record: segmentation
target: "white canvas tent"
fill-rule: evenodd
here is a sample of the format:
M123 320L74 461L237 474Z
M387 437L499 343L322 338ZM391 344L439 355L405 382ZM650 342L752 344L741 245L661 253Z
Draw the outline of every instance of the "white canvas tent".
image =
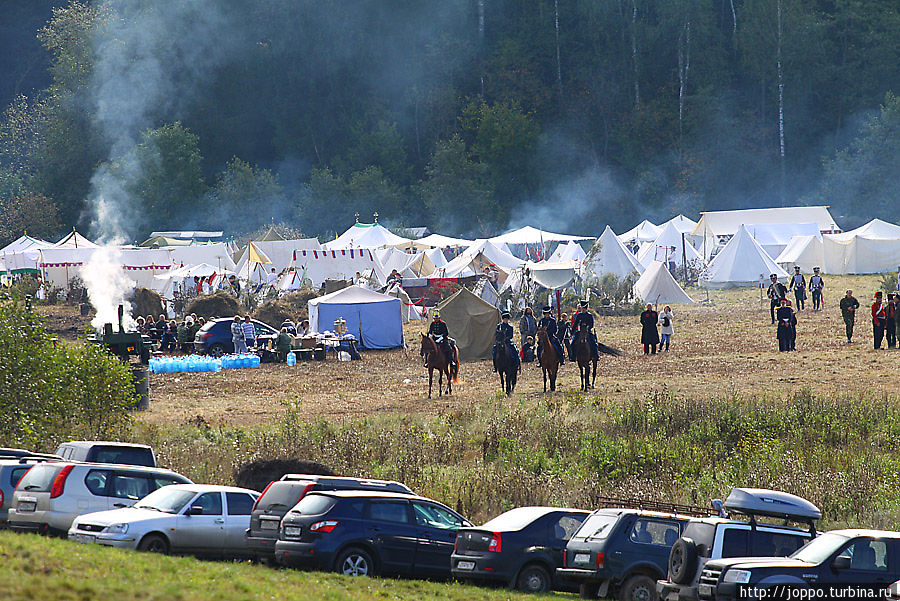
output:
M73 229L73 231L57 242L54 246L56 248L96 248L99 246L83 236Z
M364 274L371 273L376 282L380 285L386 284L386 275L372 250L366 249L347 249L343 250L300 250L294 251L293 259L287 273L280 280L278 286L280 290L292 290L300 288L304 279L308 279L311 285L317 288L327 279L340 280L352 280L357 272Z
M485 266L495 265L505 276L524 265L524 261L504 250L488 240L479 240L443 267L434 272L433 277L442 278L455 278L468 277L482 274Z
M822 237L817 223L787 223L785 224L750 224L745 226L751 235L771 257L776 257L783 251L794 236L804 236L809 235Z
M431 261L437 270L438 269L446 266L448 262L443 252L440 248L435 248L430 250L426 250L425 253Z
M39 249L52 247L53 243L31 237L25 234L0 250L0 272L17 273L38 273Z
M676 225L670 222L664 228L658 237L651 243L644 244L636 255L638 260L646 269L653 261L660 261L666 263L673 262L678 266L683 266L686 257L688 265L697 264L701 265L705 262L691 243L690 236L685 234L686 239L682 241L682 233L678 231Z
M642 273L644 269L635 256L625 248L623 244L608 225L607 225L603 233L588 252L582 268L582 277L587 281L601 278L607 273L611 273L620 278L626 277L633 273Z
M823 236L825 272L831 274L857 274L880 273L896 270L900 264L900 226L885 222L878 219L874 219L866 224L849 232Z
M394 269L404 277L413 278L426 277L430 275L434 272L435 268L434 264L424 251L414 254L410 254L395 248L385 248L372 251L381 264L384 273L390 275Z
M347 333L355 336L361 349L385 349L403 346L403 337L400 299L357 286L350 286L327 295L309 300L308 308L311 331L322 332L332 330L334 321L340 318L346 320Z
M634 293L646 303L662 304L695 303L679 285L664 264L658 261L653 261L634 285Z
M630 230L618 236L618 239L623 242L650 242L654 240L658 237L662 230L661 226L656 225L644 219L643 221Z
M663 229L670 224L674 225L678 232L690 234L698 223L680 214L659 226Z
M487 239L496 245L502 244L527 245L543 244L553 242L563 242L589 240L593 240L593 237L575 236L555 233L538 229L531 226L526 226L516 230Z
M356 223L334 240L323 244L322 248L329 250L336 250L354 248L377 248L407 244L412 240L394 234L377 222L370 224Z
M703 284L710 288L723 288L755 285L768 281L770 274L775 274L780 277L787 277L787 275L752 237L744 226L739 226L737 232L719 253L714 257L701 277Z
M251 268L249 280L253 282L266 281L267 277L264 272L269 272L275 267L276 273L280 273L291 265L293 258L294 252L298 250L320 250L321 246L316 238L309 239L276 240L270 241L253 241L253 246L267 256L273 263L265 265L265 270ZM243 277L247 277L248 272L247 263L249 259L249 244L243 251L234 270ZM205 262L216 264L209 261Z
M406 291L399 285L395 285L386 291L387 295L397 298L401 301L401 314L402 322L406 323L413 320L425 319L425 307L414 304Z
M228 270L237 272L236 266L226 243L221 242L208 244L199 244L184 246L168 246L163 248L169 250L173 264L188 267L202 264L206 264L216 267L220 270Z
M823 241L820 236L808 235L804 236L794 236L785 248L774 261L786 271L791 271L795 265L800 265L802 272L811 273L814 267L820 267L824 272L824 250Z
M167 273L154 276L151 287L158 292L164 298L173 298L174 291L186 289L194 284L193 277L208 277L215 273L216 277L213 282L213 287L218 287L223 278L235 273L230 270L224 270L209 264L203 263L198 265L193 265L171 270Z
M560 244L552 254L548 260L550 262L573 261L583 261L587 255L579 242L571 241L566 244Z
M422 250L433 249L440 249L449 247L454 248L467 248L475 242L472 240L454 238L437 234L431 234L423 238L418 239L391 245L391 248Z
M54 286L66 289L73 278L80 277L81 268L90 269L90 261L98 247L77 248L73 247L57 247L41 249L38 264L44 280ZM151 288L154 281L154 276L168 272L172 264L169 250L141 248L119 248L110 258L119 263L129 279L133 280L136 286Z

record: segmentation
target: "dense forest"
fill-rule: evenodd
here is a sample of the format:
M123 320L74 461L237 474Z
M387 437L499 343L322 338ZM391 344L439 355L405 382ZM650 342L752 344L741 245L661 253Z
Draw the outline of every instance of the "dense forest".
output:
M575 233L598 234L607 223L619 232L645 217L658 222L680 212L695 218L702 210L827 203L842 226L850 227L872 217L900 221L900 101L891 92L900 90L900 5L894 0L169 0L37 0L0 7L0 103L0 243L28 232L49 237L76 224L98 235L135 240L155 229L221 228L235 235L274 221L288 223L309 235L329 235L377 212L381 221L398 227L424 225L446 234L484 235L527 223Z

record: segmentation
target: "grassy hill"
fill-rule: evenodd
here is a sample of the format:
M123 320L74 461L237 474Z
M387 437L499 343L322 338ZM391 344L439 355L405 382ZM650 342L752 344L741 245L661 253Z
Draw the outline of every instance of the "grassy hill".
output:
M355 579L334 574L277 569L252 564L205 561L184 557L167 557L74 543L67 541L0 531L0 599L38 601L93 601L97 599L181 601L245 601L254 599L279 600L389 600L393 599L489 601L563 598L559 596L532 597L500 589L485 589L460 584L388 579Z

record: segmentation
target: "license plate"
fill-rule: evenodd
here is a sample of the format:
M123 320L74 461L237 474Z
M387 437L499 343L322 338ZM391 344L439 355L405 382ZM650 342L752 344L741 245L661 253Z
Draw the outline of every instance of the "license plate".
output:
M713 593L713 586L706 584L700 584L698 587L698 596L711 597Z
M473 570L475 566L475 562L471 561L461 561L457 563L457 569L462 570Z
M73 540L80 543L92 543L96 542L96 537L92 535L78 534L73 535Z
M260 522L260 530L278 530L279 520L269 520L262 519Z
M16 508L18 512L31 512L35 511L36 507L36 502L32 501L20 501Z
M590 561L590 554L576 554L574 558L573 563L580 564L588 564Z

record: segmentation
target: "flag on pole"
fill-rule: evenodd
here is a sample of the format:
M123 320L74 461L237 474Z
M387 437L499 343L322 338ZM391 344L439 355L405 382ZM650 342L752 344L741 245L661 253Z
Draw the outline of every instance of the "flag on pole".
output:
M272 262L265 253L257 248L252 241L249 244L248 260L251 262L263 264L271 264Z

